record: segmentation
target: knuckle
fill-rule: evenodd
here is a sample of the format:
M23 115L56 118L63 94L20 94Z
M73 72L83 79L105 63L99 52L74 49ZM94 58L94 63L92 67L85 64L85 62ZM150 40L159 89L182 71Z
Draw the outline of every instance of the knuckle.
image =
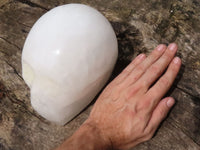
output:
M145 137L146 135L144 133L144 125L139 125L141 126L137 128L137 132L139 133L141 138ZM140 124L141 124L141 123L140 122Z
M137 104L139 105L136 105L136 111L139 112L143 112L147 110L147 108L149 108L151 104L149 103L152 101L148 100L144 100L146 101L143 101Z
M110 84L112 84L112 86L115 86L119 84L125 79L128 74L127 71L124 70L121 74L116 77Z
M177 65L173 65L170 69L173 73L177 73L178 71L179 70Z
M142 72L145 70L143 65L139 65L137 68L137 71Z
M121 88L120 87L116 87L112 92L110 95L115 102L117 99L119 99L121 92Z
M152 65L150 69L150 72L157 75L161 74L161 70L159 66L157 65Z
M142 80L140 80L137 85L139 86L137 87L140 87L142 89L146 88L148 84L146 83L149 81L145 80L140 81Z
M162 85L163 86L167 86L168 88L170 81L169 83L169 79L167 77L163 76L160 80L160 81Z
M162 57L162 59L168 62L170 61L171 57L171 53L167 51L166 52Z
M132 87L129 87L131 88L127 90L126 95L126 99L128 100L136 95L140 88L136 86Z
M136 109L131 109L131 108L127 106L127 107L124 108L124 112L126 112L126 114L132 117L136 117L137 113L135 110Z
M124 73L129 74L132 70L134 68L135 64L133 62L129 64L123 71Z
M151 139L152 138L154 134L154 130L149 128L149 129L144 131L143 136L143 141L147 141Z
M165 117L167 113L166 114L166 109L160 108L158 109L159 115L158 117L162 119L163 118Z
M143 140L144 142L149 140L154 136L152 135L154 134L150 133L148 134L145 136L144 136Z
M122 71L123 75L128 75L130 72L131 70L129 65L128 67L127 67Z
M132 82L134 82L138 80L140 76L140 74L136 73L132 76Z
M113 83L111 82L103 91L101 95L100 95L102 98L113 97L116 99L118 98L122 90L122 89L121 85L117 85L116 87L116 85L113 81Z
M137 104L135 110L136 108L136 112L142 112L140 111L144 110L144 106L143 103L139 103L138 106Z

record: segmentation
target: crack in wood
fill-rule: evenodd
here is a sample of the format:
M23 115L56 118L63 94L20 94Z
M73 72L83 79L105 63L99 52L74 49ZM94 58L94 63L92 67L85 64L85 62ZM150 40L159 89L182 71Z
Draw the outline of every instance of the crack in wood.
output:
M25 24L20 22L20 21L17 20L16 22L19 24L24 26L28 28L33 28L30 26Z
M17 24L22 25L28 28L32 28L32 26L30 26L21 22L18 20L13 20L16 21L16 23L19 23ZM12 20L14 19L12 17L8 16L5 17L11 20ZM0 8L0 12L3 13L5 13L1 10ZM2 37L0 37L0 38L4 38ZM11 2L10 1L10 3L11 3ZM8 4L8 3L7 2L7 4Z
M23 77L18 73L15 67L5 60L5 61L13 70L16 75L23 81L24 81Z
M1 39L10 44L11 45L12 45L17 48L17 49L21 51L21 48L15 44L11 42L3 37L0 37L0 39Z
M26 104L22 101L17 98L15 94L10 92L4 85L4 84L0 82L0 93L3 93L4 96L8 97L9 100L14 103L21 106L27 110L28 112L33 113L31 112L30 112L26 106ZM2 96L1 98L3 98Z
M199 121L200 119L200 117L196 115L196 114L191 111L185 110L185 112L187 112L191 114L193 114L193 116L197 118ZM180 108L184 109L184 107L180 106Z
M3 83L1 81L0 83L0 100L5 97L5 87Z
M8 56L8 54L1 49L0 48L0 53L5 54L3 55Z
M22 107L23 107L26 112L40 120L42 122L46 124L48 123L46 122L41 118L33 112L30 111L24 102L24 101L21 100L17 98L15 94L8 90L7 90L5 86L3 86L3 84L2 84L0 84L0 97L1 99L1 89L2 89L3 89L2 92L3 90L2 96L7 96L11 102L16 104ZM22 76L16 71L15 67L14 67L9 63L6 61L5 61L14 71L15 74L22 80L23 80ZM1 87L1 85L2 85L2 88Z
M41 118L41 117L37 115L33 112L29 110L27 106L26 105L28 104L23 103L25 102L17 98L15 94L8 90L4 87L3 89L4 91L4 96L8 97L9 100L13 103L22 107L22 109L23 107L25 111L32 116L38 119L42 122L46 124L47 124L49 123L45 122L45 120ZM18 109L21 111L23 110Z
M11 97L9 94L6 95L12 103L14 103L24 108L25 111L32 116L37 118L38 119L42 122L46 124L47 124L45 121L33 112L30 111L24 102L18 99L14 93L13 92ZM22 111L21 109L20 111Z
M48 11L50 9L43 7L45 6L42 6L36 3L30 2L32 1L24 0L15 0L24 4L26 4L32 7L37 7L45 10Z
M169 120L172 120L167 122L173 127L177 129L178 129L189 138L198 146L199 146L200 149L200 144L198 143L189 135L183 130L182 131L182 127L179 126L177 121L172 118L169 118ZM171 123L173 122L177 122L175 124Z
M16 95L7 89L6 88L0 81L0 99L1 99L6 96L11 102L16 104L22 107L23 107L26 112L40 120L42 122L46 124L48 123L46 122L41 118L33 112L30 111L24 102L16 97ZM23 80L22 76L16 71L15 67L14 67L9 63L6 61L5 61L14 71L15 74L22 80Z
M186 108L185 110L183 106L178 106L181 108L186 112L192 114L193 114L193 116L200 120L200 116L196 115L196 114L192 112L194 111L188 111ZM184 91L179 90L182 92ZM190 96L189 94L188 96Z
M178 86L175 86L176 88L188 95L192 97L192 99L194 99L200 102L200 98L199 97L192 94L182 88Z

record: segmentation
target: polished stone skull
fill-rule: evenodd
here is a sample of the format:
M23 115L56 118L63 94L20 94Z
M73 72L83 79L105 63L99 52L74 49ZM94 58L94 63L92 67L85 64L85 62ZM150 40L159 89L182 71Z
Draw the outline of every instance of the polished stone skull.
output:
M31 96L31 104L36 111L45 118L56 123L63 125L69 121L91 102L96 95L106 83L114 67L118 55L117 40L114 31L110 24L104 16L96 10L88 6L80 4L69 4L54 8L41 17L34 25L27 38L23 49L22 58L22 71L24 80L30 88Z

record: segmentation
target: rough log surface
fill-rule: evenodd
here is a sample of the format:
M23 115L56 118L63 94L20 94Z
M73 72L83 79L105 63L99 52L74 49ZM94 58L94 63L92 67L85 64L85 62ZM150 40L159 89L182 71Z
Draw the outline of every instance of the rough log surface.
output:
M112 78L116 76L135 56L142 52L148 54L158 43L168 43L175 41L179 46L178 56L182 58L183 64L180 72L173 87L167 95L173 96L176 100L176 104L165 121L161 125L153 139L148 142L139 145L132 150L200 150L200 0L117 0L113 1L101 0L10 0L0 0L0 150L49 150L59 145L77 129L84 121L87 118L93 103L90 105L68 124L64 126L59 126L49 122L38 115L31 107L29 96L30 96L29 89L24 82L21 75L21 54L24 42L27 35L32 26L39 17L53 7L69 3L83 3L96 8L106 16L112 24L117 35L119 43L119 57Z

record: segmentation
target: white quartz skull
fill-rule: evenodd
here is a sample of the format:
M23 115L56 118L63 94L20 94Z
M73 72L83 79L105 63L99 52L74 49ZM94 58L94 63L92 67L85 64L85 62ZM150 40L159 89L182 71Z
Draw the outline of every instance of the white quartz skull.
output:
M110 76L116 61L118 53L117 40L114 31L110 24L104 16L96 10L88 6L80 4L69 4L54 8L42 16L33 26L25 42L22 55L22 72L24 80L30 88L31 92L31 104L36 111L45 118L58 124L63 125L69 121L88 105L105 84Z

